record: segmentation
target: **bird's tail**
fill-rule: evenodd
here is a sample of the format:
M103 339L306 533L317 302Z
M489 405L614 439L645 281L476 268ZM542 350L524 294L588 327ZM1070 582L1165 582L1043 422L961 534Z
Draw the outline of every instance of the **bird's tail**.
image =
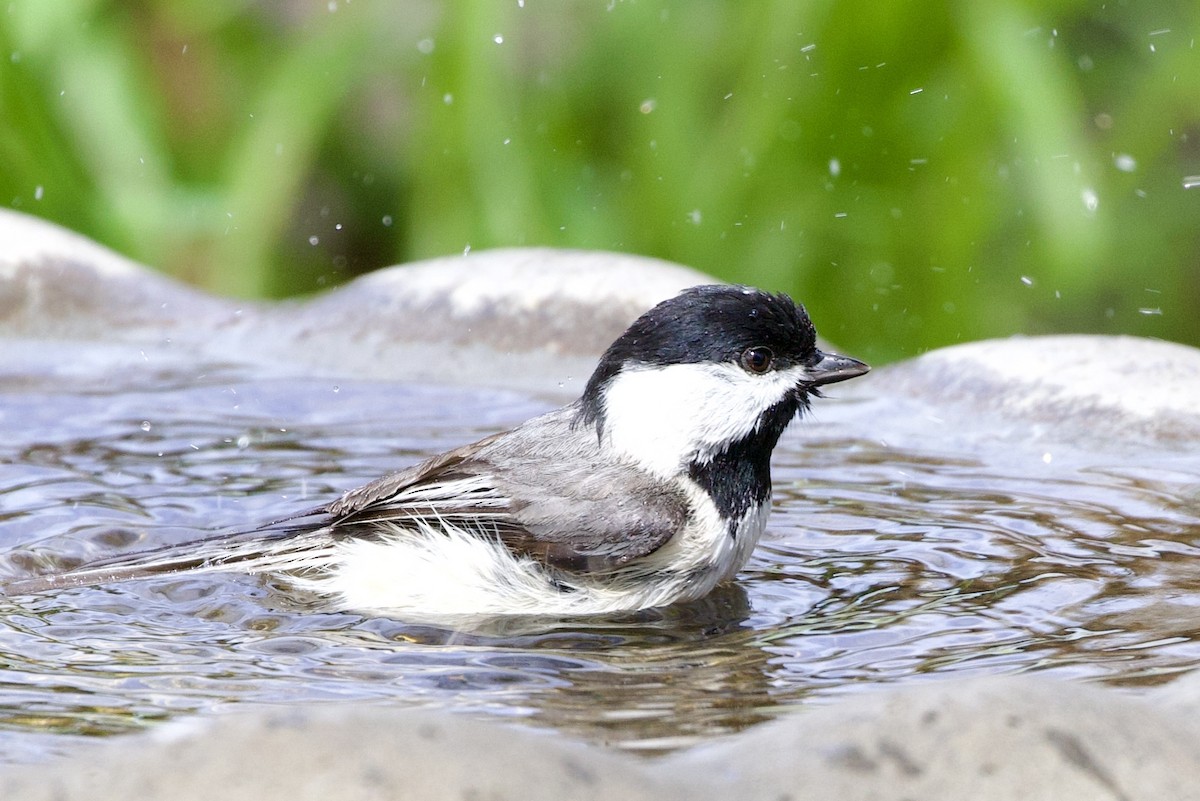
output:
M40 593L58 589L89 586L182 573L204 573L222 571L257 573L272 571L318 571L334 557L335 543L328 527L299 524L287 525L273 524L264 528L228 534L121 555L89 563L70 570L21 578L0 578L0 594L10 596Z

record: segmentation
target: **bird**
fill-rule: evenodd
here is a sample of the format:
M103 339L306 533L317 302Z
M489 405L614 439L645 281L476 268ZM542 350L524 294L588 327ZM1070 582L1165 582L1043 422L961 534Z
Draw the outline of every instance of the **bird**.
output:
M818 349L815 328L804 306L785 295L746 286L716 284L690 287L641 314L604 352L577 400L518 425L389 474L308 511L249 529L104 559L68 571L9 580L3 590L9 596L173 574L225 571L283 574L292 584L324 595L336 608L430 624L514 616L588 616L626 613L700 599L743 569L765 528L771 505L770 455L790 421L806 412L822 387L867 373L865 362Z

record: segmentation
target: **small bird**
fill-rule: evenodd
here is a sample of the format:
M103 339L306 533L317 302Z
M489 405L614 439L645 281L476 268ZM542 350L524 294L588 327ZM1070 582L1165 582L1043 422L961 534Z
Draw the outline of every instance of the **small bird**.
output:
M328 594L338 608L393 616L419 624L520 615L579 616L627 612L701 598L743 568L763 531L771 504L770 456L784 430L823 386L867 373L866 363L817 349L815 329L804 308L787 296L742 286L710 285L690 288L644 313L606 350L578 400L502 432L377 479L315 509L253 529L113 558L65 572L9 581L4 591L11 595L186 572L284 572L300 587Z

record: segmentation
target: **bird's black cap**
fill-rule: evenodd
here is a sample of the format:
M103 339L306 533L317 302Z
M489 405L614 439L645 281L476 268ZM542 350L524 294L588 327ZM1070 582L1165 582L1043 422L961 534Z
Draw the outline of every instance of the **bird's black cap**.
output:
M727 362L736 360L747 348L758 346L770 347L781 366L812 361L816 350L816 331L804 308L785 294L774 294L750 287L722 285L704 285L690 288L650 309L635 321L606 351L589 381L585 395L596 391L630 362L654 366L706 362Z

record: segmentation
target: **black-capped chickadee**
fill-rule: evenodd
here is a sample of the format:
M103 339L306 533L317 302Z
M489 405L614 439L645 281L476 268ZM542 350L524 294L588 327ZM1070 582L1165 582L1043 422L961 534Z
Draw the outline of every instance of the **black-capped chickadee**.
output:
M7 582L8 595L189 571L287 572L298 585L331 595L337 607L430 623L509 615L588 615L631 611L700 598L743 568L765 527L771 499L770 455L784 430L823 386L867 373L867 364L817 349L815 329L804 309L786 296L745 287L718 285L693 287L643 313L605 352L579 400L518 426L383 477L308 512L251 530L109 559L66 572Z

